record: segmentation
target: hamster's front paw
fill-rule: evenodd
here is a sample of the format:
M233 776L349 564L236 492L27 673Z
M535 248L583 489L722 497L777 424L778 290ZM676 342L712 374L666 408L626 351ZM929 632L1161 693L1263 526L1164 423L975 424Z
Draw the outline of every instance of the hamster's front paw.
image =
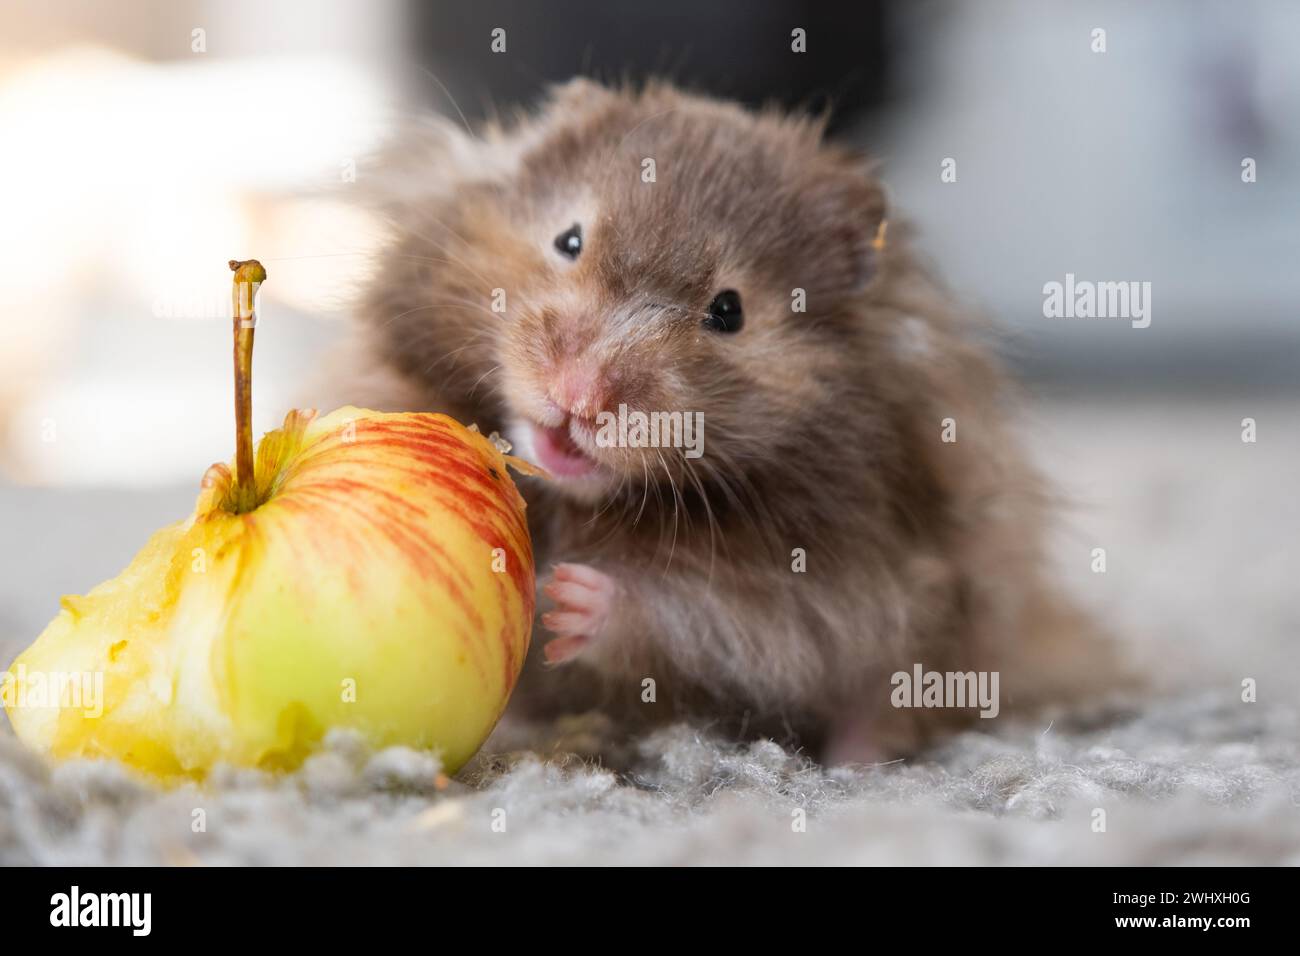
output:
M612 610L617 594L617 582L607 574L583 564L559 564L554 569L550 579L542 591L555 602L555 609L542 615L542 625L557 636L544 645L543 652L548 663L560 663L573 659L600 635Z

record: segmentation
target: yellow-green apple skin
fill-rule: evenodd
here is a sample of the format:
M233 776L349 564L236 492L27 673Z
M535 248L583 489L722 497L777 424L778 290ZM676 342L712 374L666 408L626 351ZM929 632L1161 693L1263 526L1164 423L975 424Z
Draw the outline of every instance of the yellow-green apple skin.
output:
M440 414L383 414L347 406L318 419L313 412L293 412L258 444L256 463L257 508L237 514L230 467L209 468L192 517L156 532L123 573L82 596L64 597L60 614L10 667L4 700L18 738L55 758L111 757L160 777L200 777L217 762L266 768L294 768L332 726L355 728L374 746L398 744L438 750L448 771L458 769L480 746L505 708L528 649L535 600L533 560L523 501L506 470L507 458L485 437ZM102 708L22 706L24 681L41 674L103 674Z

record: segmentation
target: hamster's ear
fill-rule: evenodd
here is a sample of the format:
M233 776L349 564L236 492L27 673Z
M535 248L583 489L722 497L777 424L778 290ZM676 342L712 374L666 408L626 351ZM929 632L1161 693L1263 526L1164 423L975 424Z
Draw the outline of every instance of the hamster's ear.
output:
M879 272L886 232L887 203L883 188L864 162L858 159L834 163L832 168L819 174L811 189L813 220L821 224L825 243L818 246L829 250L822 268L827 287L849 294L861 292Z

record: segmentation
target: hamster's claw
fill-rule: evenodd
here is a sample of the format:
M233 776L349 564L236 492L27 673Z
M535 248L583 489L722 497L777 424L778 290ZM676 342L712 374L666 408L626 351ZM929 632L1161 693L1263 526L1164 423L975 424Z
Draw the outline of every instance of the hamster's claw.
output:
M578 656L588 645L589 639L582 636L566 636L552 639L543 645L543 654L547 664L560 664L571 660Z
M547 663L556 664L572 660L600 636L612 610L617 592L617 585L613 578L589 566L578 564L560 564L554 568L551 578L543 587L543 592L555 602L555 609L542 615L542 625L557 636L542 647Z

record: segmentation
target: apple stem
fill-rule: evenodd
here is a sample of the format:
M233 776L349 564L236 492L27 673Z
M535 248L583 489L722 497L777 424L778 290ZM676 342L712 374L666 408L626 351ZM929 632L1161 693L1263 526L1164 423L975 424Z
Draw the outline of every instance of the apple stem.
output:
M253 510L257 504L255 477L252 420L252 354L256 321L254 306L258 289L266 277L265 268L256 260L230 260L228 264L233 273L232 294L235 394L236 446L235 502L237 514Z

